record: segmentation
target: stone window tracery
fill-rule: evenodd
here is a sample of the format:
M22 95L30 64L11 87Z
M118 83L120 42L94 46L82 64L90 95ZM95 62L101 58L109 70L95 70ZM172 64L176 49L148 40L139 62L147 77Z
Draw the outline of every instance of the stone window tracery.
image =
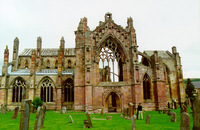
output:
M45 102L53 102L53 84L51 80L49 79L45 79L41 84L40 88L41 86L41 92L40 97L41 95L41 100Z
M21 102L23 98L24 99L25 99L26 93L26 86L25 81L20 78L19 78L15 80L13 85L13 89L12 102Z
M74 102L74 84L72 79L68 79L65 81L64 90L64 102Z
M151 84L150 83L150 79L148 75L146 74L145 73L143 80L143 92L144 98L145 100L150 99L150 88Z
M101 51L99 55L100 60L99 61L99 65L100 71L101 81L106 82L116 82L123 81L123 73L122 58L119 50L116 43L112 41L108 40L106 42L103 47L102 45Z

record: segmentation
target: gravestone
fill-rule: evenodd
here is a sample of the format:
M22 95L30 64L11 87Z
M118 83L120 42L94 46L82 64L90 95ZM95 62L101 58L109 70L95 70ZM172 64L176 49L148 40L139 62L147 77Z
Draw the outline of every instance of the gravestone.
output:
M89 124L89 128L93 128L92 124L89 113L87 111L86 113L87 119Z
M62 107L61 114L67 113L66 112L66 107L64 107L66 106Z
M193 107L193 130L200 130L200 99L198 99L197 95L194 100L192 105Z
M172 112L172 111L173 110L169 109L167 114L170 116Z
M134 113L134 104L132 103L130 103L128 104L129 108L129 118L132 118Z
M150 115L148 115L150 114L146 115L146 124L150 124Z
M171 122L176 122L177 120L177 116L175 112L172 112L171 115Z
M74 123L73 118L72 119L71 115L69 115L70 118L72 123Z
M46 112L46 106L42 106L42 113L41 124L40 128L43 128L45 118Z
M42 108L40 107L38 107L36 115L35 120L34 130L40 130L42 119Z
M181 115L181 119L180 130L190 130L190 115L188 113L184 112L182 112Z
M132 130L135 130L136 128L136 115L133 115L132 120Z
M16 107L14 110L14 112L12 118L14 121L16 119L18 114L19 108L20 107Z
M123 107L123 117L125 118L127 115L127 108L125 107Z
M101 110L101 117L103 117L103 107Z
M6 105L3 105L2 103L1 108L1 112L2 114L6 114Z
M21 110L20 125L20 130L28 130L29 128L29 121L31 109L30 106L31 108L31 103L32 101L28 99L26 99L22 101Z
M112 116L107 116L106 119L108 120L112 120Z
M88 120L84 120L83 128L90 128L89 125L89 124Z

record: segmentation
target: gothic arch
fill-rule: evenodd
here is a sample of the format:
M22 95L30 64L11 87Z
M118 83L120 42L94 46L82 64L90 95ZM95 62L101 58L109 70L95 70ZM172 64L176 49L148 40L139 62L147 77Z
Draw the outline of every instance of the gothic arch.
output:
M54 97L55 85L53 81L50 77L46 76L45 77L41 79L38 85L38 87L40 90L40 94L39 94L42 101L47 102L53 102Z
M62 90L63 88L63 101L66 102L74 102L74 80L71 78L67 78L64 82L62 86L63 86Z
M27 85L25 80L21 77L16 77L16 78L12 80L11 84L12 94L12 102L21 102L23 98L24 99L25 99L27 94L26 92L27 90Z
M110 34L111 35L108 35L102 38L102 40L98 43L97 48L98 48L97 53L98 55L100 53L102 48L105 44L105 41L106 43L109 39L115 42L120 51L121 55L122 53L124 58L123 61L124 63L125 61L125 60L128 56L128 54L126 50L125 52L125 48L120 41L121 40L119 40L114 36Z
M151 94L151 80L148 74L146 72L143 77L143 99L145 100L152 99Z

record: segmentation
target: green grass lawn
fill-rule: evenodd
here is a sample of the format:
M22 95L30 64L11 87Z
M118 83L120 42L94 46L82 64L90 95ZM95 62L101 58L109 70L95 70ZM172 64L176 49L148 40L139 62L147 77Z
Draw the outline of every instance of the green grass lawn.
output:
M69 111L65 114L57 113L53 111L47 111L46 114L44 124L44 130L56 130L67 129L71 130L75 129L83 129L83 120L87 119L86 115L82 112L75 112ZM180 130L180 109L176 109L178 110L172 110L177 113L177 122L172 122L171 123L170 118L171 117L166 114L160 114L159 115L157 111L149 111L144 113L144 119L142 120L137 120L136 123L136 129L139 130ZM104 114L104 117L101 117L100 114L90 114L91 119L93 127L95 127L92 129L105 130L130 130L131 128L132 121L131 120L127 120L120 117L121 114ZM11 111L4 114L0 114L0 129L5 130L17 130L19 129L20 121L20 114L19 112L16 120L12 120L13 111ZM36 113L31 113L30 117L29 128L30 130L34 129L35 117ZM151 114L151 123L149 124L145 124L146 114ZM189 108L188 107L188 112L190 115L190 121L191 119L190 127L192 130L193 123L192 114L190 114L191 109ZM106 119L106 116L110 115L112 116L112 120L97 120L100 119ZM72 124L69 115L71 115L74 121Z

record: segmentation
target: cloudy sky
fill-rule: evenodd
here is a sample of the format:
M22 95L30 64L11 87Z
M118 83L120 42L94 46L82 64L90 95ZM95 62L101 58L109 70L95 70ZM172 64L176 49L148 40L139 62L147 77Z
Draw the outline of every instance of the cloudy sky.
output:
M171 53L171 47L176 45L177 50L180 54L182 62L183 72L184 78L200 78L200 4L199 0L95 0L21 0L0 0L0 74L4 58L3 53L7 44L10 52L10 62L12 58L13 43L14 37L18 37L20 41L19 48L19 53L25 48L36 48L36 41L38 36L42 36L42 48L58 48L61 37L64 36L65 40L65 47L70 48L75 47L75 38L74 31L76 31L80 18L87 17L90 30L93 30L99 23L99 21L104 21L104 16L106 12L111 12L115 23L124 27L127 25L127 17L132 17L134 22L134 26L136 30L137 40L140 51L149 50L169 50Z

